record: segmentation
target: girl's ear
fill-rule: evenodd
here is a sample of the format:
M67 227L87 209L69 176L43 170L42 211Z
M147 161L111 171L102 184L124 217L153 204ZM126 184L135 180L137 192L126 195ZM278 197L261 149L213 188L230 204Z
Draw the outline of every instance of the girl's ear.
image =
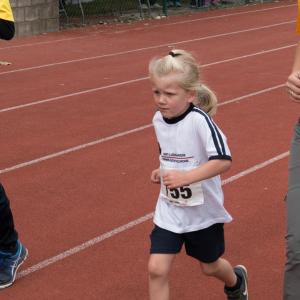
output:
M189 91L188 94L188 101L189 103L193 103L196 99L196 91Z

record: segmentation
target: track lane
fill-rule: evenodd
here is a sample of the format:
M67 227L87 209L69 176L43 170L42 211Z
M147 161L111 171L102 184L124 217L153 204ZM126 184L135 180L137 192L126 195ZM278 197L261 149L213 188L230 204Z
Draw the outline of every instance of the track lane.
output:
M152 26L141 25L144 30L130 30L129 41L134 37L136 46L142 42L142 47L145 46L143 42L146 30L147 36L150 35L157 39L157 30L158 26L162 29L169 32L170 36L175 38L181 33L185 36L187 26L189 26L189 37L197 33L197 37L201 31L205 36L211 32L223 32L237 30L235 23L237 19L239 23L239 30L250 24L258 24L257 16L260 16L260 25L266 25L274 23L273 14L277 15L276 22L289 21L295 19L294 8L294 3L290 1L279 4L269 4L253 7L238 7L227 10L221 10L196 13L191 15L188 20L186 16L179 16L160 21L154 20L153 21L141 22ZM41 61L49 63L49 60L55 62L63 58L78 57L83 54L93 52L98 55L99 51L106 49L110 51L112 40L116 48L114 49L127 49L128 41L128 32L116 29L127 27L134 28L140 24L138 21L136 24L128 25L118 25L104 26L109 32L111 27L115 33L112 36L104 34L105 30L101 26L100 34L97 34L97 26L89 27L89 30L83 29L63 31L59 33L46 34L30 38L33 40L43 40L52 39L52 36L62 36L66 38L61 41L52 45L48 43L43 44L33 43L31 47L23 47L22 51L23 55L18 55L19 48L15 48L11 47L9 51L5 51L7 47L3 47L5 58L9 59L13 59L16 63L12 66L13 70L16 66L36 65L36 61ZM28 51L32 51L33 46L36 50L36 54L33 58ZM181 26L180 19L188 22ZM16 43L14 39L9 45ZM87 36L82 41L82 35ZM171 27L177 27L176 31ZM31 40L28 37L24 40ZM148 44L151 40L152 39L148 39ZM173 20L179 20L174 23ZM21 37L18 41L22 41ZM205 23L205 28L202 24ZM77 46L80 42L80 47ZM288 16L292 17L286 18Z
M157 189L145 181L156 162L157 151L153 134L150 129L144 132L79 152L13 172L0 175L12 196L16 215L17 225L22 228L21 235L31 248L31 255L26 265L32 264L57 253L79 242L99 234L99 228L105 231L137 215L149 212L154 206ZM92 248L47 269L24 278L17 284L2 293L16 299L24 299L24 289L29 299L40 299L42 294L52 300L54 295L66 299L79 296L83 299L98 299L99 295L104 299L133 299L142 299L146 297L145 266L145 251L148 251L147 234L150 226L149 222L133 230L118 236L96 247ZM232 185L233 191L227 191L229 184L225 189L226 199L234 199L227 204L241 217L237 221L243 221L228 229L234 236L230 241L232 257L237 261L240 254L249 253L249 245L256 245L251 256L247 255L245 262L250 269L255 299L261 300L270 297L269 290L262 290L258 276L252 276L259 273L266 279L268 286L275 286L272 290L272 299L276 300L280 292L283 253L269 252L267 258L263 254L275 244L283 250L283 238L282 197L286 187L287 158L265 169L259 176L243 178L240 193L238 187ZM265 157L280 150L286 151L291 132L291 127L297 114L295 105L289 103L283 91L276 91L257 103L250 103L251 99L234 106L222 106L216 119L230 139L236 142L229 142L235 156L234 166L232 172L240 170L247 164ZM198 278L192 277L193 287L182 290L182 282L193 272L193 277L199 270L191 267L197 264L185 265L185 257L183 261L175 269L173 277L176 295L181 295L180 299L193 299L201 295L205 297L207 290L213 290L212 299L216 300L221 293L217 293L217 283L210 281L197 290ZM140 205L140 194L147 194L151 200ZM139 164L129 165L135 158L132 154L133 148L139 156ZM276 76L270 80L279 81L284 73L273 72ZM98 272L106 275L100 278L95 274L95 265L101 266ZM228 93L223 75L222 91ZM132 264L132 255L142 259ZM103 195L104 200L99 208L99 194ZM275 174L272 178L276 185L270 184L269 174ZM117 255L112 256L112 249L118 249ZM205 79L214 74L207 72ZM255 69L251 68L251 75L255 74ZM237 195L245 195L242 201ZM271 274L269 265L274 266ZM263 149L259 154L255 149ZM57 209L61 211L62 215L56 213ZM238 145L243 139L242 148ZM250 87L256 87L253 81ZM260 228L252 225L261 224ZM265 75L270 75L269 69ZM120 245L126 245L119 250ZM94 248L100 249L100 254ZM233 232L230 228L237 228ZM101 185L102 180L106 186ZM132 202L128 202L129 196Z
M38 69L26 72L22 72L5 74L1 76L1 82L6 89L0 92L3 99L0 108L4 109L12 106L45 100L52 97L57 97L78 92L82 92L92 89L103 87L109 88L110 85L128 81L147 77L147 63L153 56L160 55L168 52L170 48L166 46L156 49L152 49L115 56L102 57L103 59L82 61L65 65L58 65L51 68ZM196 53L200 62L204 65L211 64L241 57L248 55L260 57L264 57L263 51L272 50L279 53L288 51L295 52L294 48L296 41L295 35L291 34L293 24L288 24L288 26L284 26L276 31L272 29L264 30L257 32L250 32L242 34L246 40L242 45L240 42L241 34L212 39L205 41L197 41L190 43L184 43L175 47L184 47ZM23 93L21 98L14 87L18 85L18 91ZM224 48L224 45L230 44L231 47ZM128 72L128 62L130 62L130 72ZM35 56L35 52L31 52L30 56ZM277 39L277 34L280 34L281 38ZM264 42L256 43L257 39ZM264 38L267 34L268 39Z
M147 263L149 243L148 234L152 226L150 220L125 232L51 266L43 270L20 279L18 283L11 288L3 291L3 296L9 296L18 299L51 299L55 296L61 299L103 299L107 300L120 299L147 299ZM275 300L280 299L284 254L281 250L284 246L284 206L283 197L287 183L281 179L286 178L287 160L285 159L225 186L226 206L234 217L234 222L226 226L227 247L226 256L233 264L243 263L248 267L251 297L258 300L271 298ZM222 284L214 280L207 278L200 274L200 270L197 264L182 253L178 256L171 274L172 292L173 297L185 300L200 297L209 300L224 299ZM34 255L37 250L40 254L44 249L31 249ZM260 276L267 278L262 286ZM270 182L269 174L274 174ZM265 286L272 286L272 289L266 289Z
M4 130L0 132L0 140L2 145L3 153L0 159L0 170L23 162L31 160L89 142L142 126L150 124L154 110L150 83L146 81L115 88L112 95L112 90L103 90L95 93L77 96L67 101L46 104L23 110L4 113L4 118L0 118L0 125ZM289 68L286 63L287 59L282 59L288 55L283 52L264 55L264 59L260 57L251 58L240 61L217 65L204 70L203 77L218 94L222 96L220 103L224 99L231 99L237 96L242 95L266 88L266 82L272 86L282 83L288 74ZM235 82L239 81L239 85L228 84L228 80ZM280 92L283 98L287 96L276 89L272 95ZM269 97L267 92L257 98ZM267 105L273 107L272 99ZM257 96L248 98L255 101ZM286 103L292 108L293 104ZM276 58L276 63L271 61ZM232 107L233 103L226 106ZM272 70L281 70L275 72Z
M148 213L154 208L154 201L144 202L142 197L148 198L150 193L154 199L158 187L153 187L149 181L149 175L152 169L157 166L157 149L152 127L142 132L137 133L60 157L0 175L2 180L14 200L13 204L16 210L16 217L20 228L25 231L20 234L25 235L30 232L28 244L33 248L42 249L49 239L52 243L47 248L33 255L33 263L41 259L40 255L52 256L75 244L81 244L83 237L86 240L99 234L99 230L106 232L112 229ZM279 96L275 106L273 100L263 98L255 105L250 101L241 103L227 111L218 112L224 117L217 120L228 137L234 160L232 170L225 175L229 177L255 165L287 151L291 132L291 125L294 121L290 116L294 115L295 106L287 106ZM266 126L265 119L260 116L271 103L277 108L269 112L268 116L276 121L271 128Z
M31 102L33 97L39 99L43 99L47 97L55 97L64 94L107 85L128 79L127 67L129 58L131 58L131 70L136 70L136 77L144 77L147 73L146 63L150 58L159 53L164 53L168 51L168 45L174 45L178 40L178 34L173 38L167 37L167 44L165 35L160 32L160 35L152 37L147 35L131 36L129 38L125 36L121 38L117 35L110 38L111 42L107 43L105 36L103 41L100 40L101 45L108 45L110 51L109 56L112 48L117 49L116 53L120 53L122 46L127 52L129 43L134 52L120 55L93 60L88 60L55 66L48 68L38 69L15 73L9 73L11 70L0 72L3 84L7 87L5 94L1 91L2 105L5 107L22 103ZM229 58L249 53L253 49L260 51L265 49L271 44L275 46L273 48L289 45L295 43L295 37L291 34L293 25L292 23L276 27L280 32L280 36L286 37L284 41L278 42L273 28L249 32L244 32L245 36L245 44L246 53L240 45L239 40L241 33L217 38L216 32L220 32L220 27L226 34L229 32L226 24L234 24L234 22L225 22L225 26L218 23L216 24L217 30L211 31L215 28L191 26L191 36L190 40L195 42L179 44L176 46L195 47L195 43L201 43L200 49L196 48L199 53L200 60L206 61L206 54L215 53L214 56L208 56L209 61L215 61L217 57L224 53L224 45L232 45L231 50L227 53ZM19 53L11 54L15 57L25 58L32 57L37 62L39 55L44 58L53 57L54 61L60 60L52 54L53 49L47 47L47 50L38 48L28 49L29 53L20 55L20 49L16 49ZM59 51L60 55L71 57L71 51L55 47L55 51ZM87 54L83 57L89 57L90 53L87 49L81 50L73 45L72 48L77 53L82 51ZM96 43L92 44L96 49L97 53L101 58L103 53L100 46ZM17 95L15 88L11 88L12 79L18 87L23 97ZM199 40L199 34L201 38L201 31L204 38L210 35L209 32L214 32L208 40ZM263 41L259 50L256 47L254 43L257 39ZM158 49L150 49L146 51L147 47L145 44L155 47L165 44ZM143 47L137 52L135 52L138 47L136 43L143 42ZM118 68L112 68L113 64L116 58L118 58ZM269 44L263 44L268 42L264 37L266 36L270 39ZM143 60L143 64L134 62L140 59ZM165 33L170 35L170 31L167 27ZM255 23L257 28L263 25ZM193 39L193 35L196 35L197 39ZM123 44L120 49L118 43ZM51 55L44 54L51 51ZM243 26L238 28L243 31ZM246 28L251 28L245 24ZM209 51L213 47L214 51ZM34 78L39 78L38 82ZM274 24L274 21L268 24ZM26 76L22 73L26 72ZM35 85L31 84L35 81Z

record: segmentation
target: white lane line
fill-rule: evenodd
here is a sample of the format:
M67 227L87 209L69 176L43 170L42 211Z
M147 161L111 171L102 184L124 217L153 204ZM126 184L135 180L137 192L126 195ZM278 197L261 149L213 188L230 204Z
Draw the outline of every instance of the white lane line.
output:
M93 141L83 144L79 145L57 152L44 156L38 158L30 161L25 162L9 167L0 170L0 174L4 174L21 168L29 166L57 157L77 151L81 150L85 148L97 145L102 143L108 141L121 137L144 130L153 126L152 124L148 124L140 127L135 128L131 130L126 131ZM221 106L233 103L254 96L271 91L285 86L282 84L269 88L265 89L252 93L229 100L219 104L217 106Z
M42 65L24 68L17 69L3 72L0 72L0 75L4 75L22 72L34 70L63 65L80 62L100 59L104 58L117 56L149 50L156 49L164 47L171 47L177 45L191 43L211 39L229 36L249 32L272 28L275 27L292 24L297 21L293 20L269 25L259 27L255 27L236 31L207 36L202 37L198 38L180 41L174 42L170 42L153 46L146 47L130 50L119 52L102 55L77 59Z
M289 5L283 5L269 8L261 9L251 10L240 12L235 13L223 14L215 16L199 18L194 19L190 20L182 21L167 23L168 24L161 23L157 25L151 25L151 28L161 27L182 24L190 23L194 22L212 20L222 18L224 18L241 15L250 14L269 11L279 9L292 7L297 5L295 4L291 4ZM41 45L45 45L55 43L71 41L72 40L88 38L91 39L91 37L96 36L96 38L99 34L97 32L92 34L81 36L70 38L65 38L48 41L43 42L31 43L16 45L1 47L0 46L0 51L2 50L18 48L27 47L29 47ZM137 27L139 28L134 28L126 30L123 30L122 33L130 31L141 30L147 30L150 28L148 27ZM100 35L106 32L100 31ZM120 33L120 31L117 32Z
M21 278L33 273L41 270L51 265L79 252L83 251L88 248L96 245L108 239L113 237L118 234L128 230L136 226L149 220L153 217L153 212L152 212L139 218L105 233L98 236L79 245L69 249L57 255L42 261L26 269L18 274L16 278ZM259 164L253 166L245 170L222 181L222 186L227 184L235 181L245 176L255 172L288 156L290 152L285 152L281 154Z
M226 63L238 60L244 59L255 56L267 54L272 53L278 51L284 50L295 47L299 44L294 43L296 44L291 44L276 48L263 50L253 53L247 54L240 56L227 59L206 64L201 65L202 68L205 67L213 66L219 64Z
M64 99L85 94L99 91L111 88L119 87L120 86L138 82L141 81L147 80L150 78L148 77L143 77L136 79L131 80L117 83L91 89L89 89L60 96L52 97L47 99L34 101L29 103L19 105L0 109L0 113L2 113L20 109L33 106L47 103ZM283 50L294 47L298 44L293 44L280 47L261 51L245 55L224 60L222 60L201 65L201 68L205 68L219 64L230 62L247 58L259 55L263 55L269 53ZM247 97L248 95L242 96Z
M289 151L288 151L272 158L259 164L255 165L254 166L243 171L224 180L222 182L223 185L230 183L236 180L252 173L258 170L276 162L289 156Z
M102 90L121 86L141 81L148 79L148 77L142 77L140 78L131 80L117 83L90 89L63 95L42 100L40 100L20 105L6 108L0 109L0 113L16 110L28 107L47 103L67 98L81 95L98 91Z
M97 145L108 141L128 135L134 133L144 130L148 128L152 127L152 124L148 124L131 130L126 131L103 138L87 143L83 144L63 150L63 151L56 152L45 156L40 157L36 159L18 164L14 166L6 168L0 170L0 174L2 174L10 172L15 170L33 165L41 162L70 153L81 150L85 148Z
M9 167L0 170L0 174L4 174L18 169L26 167L54 158L77 151L81 150L85 148L93 146L121 137L134 133L142 131L153 126L152 124L148 124L133 129L112 135L108 137L102 138L83 144L79 145L57 152L34 159L30 161L25 162ZM265 89L252 93L229 100L222 103L218 104L218 106L223 106L235 102L246 99L250 97L254 96L274 90L285 86L282 84L269 88Z
M149 213L149 214L128 223L112 230L99 236L70 249L59 254L51 258L45 260L19 273L17 276L19 278L26 276L32 273L40 270L52 264L62 260L72 255L82 251L99 243L103 241L129 229L137 225L145 222L153 217L153 213Z
M261 90L241 96L234 98L230 100L228 100L218 104L218 107L221 106L236 102L240 101L241 100L247 99L247 98L251 97L264 93L268 92L281 88L285 87L285 84L282 84Z

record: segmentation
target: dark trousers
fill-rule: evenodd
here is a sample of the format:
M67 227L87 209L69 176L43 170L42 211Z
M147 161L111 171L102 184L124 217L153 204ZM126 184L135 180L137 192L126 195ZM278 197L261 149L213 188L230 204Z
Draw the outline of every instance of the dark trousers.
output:
M283 300L300 300L300 118L298 123L295 127L294 135L291 146L290 153L289 168L288 191L286 199L286 216L287 224L286 247L286 259L284 279L284 283Z
M7 196L4 188L0 182L0 251L14 251L16 248L16 243L18 238L18 234L15 229L12 212L11 212L9 200Z
M15 29L14 22L1 19L0 20L0 39L7 40L9 40L13 38L15 33Z

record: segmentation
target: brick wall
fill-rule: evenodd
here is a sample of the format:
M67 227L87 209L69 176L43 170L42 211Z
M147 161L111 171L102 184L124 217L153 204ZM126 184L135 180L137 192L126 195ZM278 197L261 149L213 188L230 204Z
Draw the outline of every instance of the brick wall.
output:
M48 32L59 31L59 7L58 0L10 0L15 20L16 36L26 36L38 34Z

